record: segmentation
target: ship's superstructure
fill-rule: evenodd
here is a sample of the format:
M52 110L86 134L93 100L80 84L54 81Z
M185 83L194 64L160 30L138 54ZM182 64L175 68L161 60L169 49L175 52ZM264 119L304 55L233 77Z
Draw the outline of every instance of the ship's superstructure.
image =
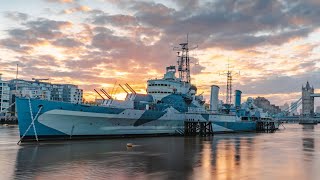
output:
M186 96L186 98L191 98L189 99L195 98L199 101L200 105L204 103L202 96L195 96L197 92L197 87L191 84L190 66L190 62L188 42L186 43L181 43L179 48L174 48L177 52L177 68L174 66L170 66L166 68L166 72L162 79L152 79L147 81L147 93L153 95L155 102L159 101L163 98L171 94L182 94ZM178 77L176 77L176 73L178 70Z
M203 106L205 102L202 95L197 95L197 87L191 84L190 66L190 62L188 42L186 43L181 43L179 48L174 48L177 52L177 66L172 66L166 67L166 72L163 77L164 78L158 79L152 79L147 81L147 93L153 96L155 102L160 102L163 98L172 94L177 94L182 95L187 102L192 103L196 107L200 108L204 108ZM176 73L178 70L178 77L176 77Z

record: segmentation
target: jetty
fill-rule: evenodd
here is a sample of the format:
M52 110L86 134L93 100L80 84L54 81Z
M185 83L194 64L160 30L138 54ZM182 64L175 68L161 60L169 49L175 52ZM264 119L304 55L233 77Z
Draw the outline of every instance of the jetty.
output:
M277 123L280 123L274 120L259 120L257 121L256 122L256 131L259 132L274 132L277 128L278 130L278 126Z
M202 136L206 136L213 135L213 133L212 122L208 121L184 121L184 135L189 136L195 136L197 135Z

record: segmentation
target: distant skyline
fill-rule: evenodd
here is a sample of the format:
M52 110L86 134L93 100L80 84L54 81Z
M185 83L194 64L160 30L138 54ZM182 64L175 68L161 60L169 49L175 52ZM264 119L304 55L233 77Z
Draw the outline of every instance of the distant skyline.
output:
M49 78L52 83L73 83L84 89L84 98L93 100L96 95L92 89L103 87L111 92L115 84L128 83L138 92L145 93L147 80L151 78L162 77L166 66L176 65L176 54L173 50L174 46L185 41L188 33L191 47L198 45L198 48L190 52L192 59L192 82L198 86L198 93L204 92L205 98L209 101L210 86L214 84L221 87L220 99L225 100L225 92L226 77L218 75L227 70L228 61L235 72L240 71L240 76L234 77L233 90L240 89L243 93L244 98L262 96L270 100L272 104L282 105L297 100L301 95L301 87L308 81L320 93L320 1L316 0L244 0L240 1L234 0L213 1L209 0L198 1L194 0L159 0L155 1L117 0L12 0L1 2L0 11L0 70L3 79L10 79L15 78L16 64L19 64L19 78L30 80L34 78ZM118 98L123 97L124 93L118 88L114 88Z

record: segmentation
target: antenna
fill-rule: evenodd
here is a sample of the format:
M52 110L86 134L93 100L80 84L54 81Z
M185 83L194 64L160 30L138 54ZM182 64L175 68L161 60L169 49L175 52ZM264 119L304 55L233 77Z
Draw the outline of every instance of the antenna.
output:
M115 87L117 82L116 80L114 84L114 85L110 94L112 96L113 96Z
M191 83L190 68L190 62L189 51L190 50L197 48L199 46L194 47L190 49L189 49L188 44L188 33L187 35L187 39L186 43L179 43L180 47L175 47L172 49L177 51L177 55L178 59L177 62L178 66L179 78L182 80L180 81L184 81L188 83Z
M114 91L113 94L115 94L117 94L118 90L119 87L117 86ZM114 95L112 96L114 97L112 98L116 99L118 98Z
M18 77L18 64L16 64L16 80Z
M187 45L188 43L188 34L190 33L187 33Z
M240 70L239 73L234 73L231 69L230 71L230 66L229 59L228 57L227 72L222 73L219 75L226 75L227 77L227 88L226 92L227 90L226 97L226 104L232 104L232 84L233 76L238 75L240 75Z

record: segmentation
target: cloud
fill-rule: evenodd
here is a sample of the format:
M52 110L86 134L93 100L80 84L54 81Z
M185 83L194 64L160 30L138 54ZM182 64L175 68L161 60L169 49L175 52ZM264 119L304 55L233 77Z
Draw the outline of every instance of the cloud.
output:
M32 51L32 47L26 46L21 44L21 41L14 39L9 38L7 39L1 39L0 42L0 47L4 47L11 50L15 51L19 53L26 53L30 51L31 49Z
M194 64L196 65L192 65L191 68L191 74L196 75L196 74L200 74L205 68L205 67L198 64Z
M275 75L267 77L268 78L263 78L252 81L251 82L249 78L246 82L247 83L242 85L240 84L235 84L236 87L244 92L248 94L276 94L287 93L300 92L301 90L301 86L306 83L305 82L309 81L312 85L318 84L319 86L320 82L317 78L320 74L320 69L318 68L317 68L313 70L315 71L310 71L303 74L288 76L279 76Z
M99 33L95 35L92 40L92 45L102 50L108 51L116 49L118 50L134 47L132 42L130 42L130 39L125 37L115 36L111 34L107 33Z
M171 8L169 8L162 4L155 3L139 2L135 2L137 3L133 3L130 9L137 11L136 12L135 16L138 18L141 23L149 25L154 27L161 28L165 28L171 25L174 25L176 19L174 18L175 10Z
M14 51L26 53L33 49L33 46L48 42L50 40L56 39L64 36L61 31L65 28L71 27L72 23L64 21L56 21L43 18L39 18L36 20L32 20L20 23L25 28L15 28L7 30L8 34L11 37L4 39L0 39L0 45L5 47ZM59 40L56 40L58 44Z
M44 18L38 18L37 20L33 21L29 21L26 23L24 23L25 26L31 28L41 31L45 31L48 32L57 30L61 30L63 28L69 27L73 24L71 22L65 21L57 21Z
M68 38L61 38L59 39L58 39L52 42L53 45L58 46L70 48L82 46L83 44L80 42L74 39Z
M197 37L198 41L204 43L205 47L217 46L237 49L249 48L257 45L272 44L282 44L292 38L299 37L305 37L319 25L317 18L320 14L318 10L319 4L315 5L310 2L297 2L297 5L291 7L289 1L266 1L262 0L258 1L234 1L229 0L225 1L215 1L204 3L195 2L190 5L198 7L192 11L191 15L186 13L185 9L188 8L187 3L183 4L180 2L176 3L181 6L179 11L165 6L161 4L142 2L134 2L127 6L136 11L135 15L139 20L139 22L153 27L163 29L168 36L179 36L179 34L189 32L191 37ZM291 23L295 19L299 19L299 23Z
M24 21L28 19L29 17L29 15L28 14L14 11L9 11L11 12L5 12L5 17L6 17L13 20L18 21Z
M41 55L39 56L25 56L19 57L20 61L19 65L22 67L28 67L26 68L35 67L46 67L55 66L59 66L59 63L55 57L50 55Z
M76 1L74 0L46 0L47 2L58 3L73 3Z
M116 79L126 82L138 83L134 87L143 91L146 79L162 76L165 66L176 64L176 54L172 50L175 44L186 41L186 34L189 34L189 44L199 44L198 50L205 54L195 58L199 59L201 65L192 65L191 70L193 79L199 86L199 90L208 89L210 83L226 84L214 76L226 65L227 56L239 60L231 63L236 67L246 72L234 82L243 92L251 95L276 93L297 92L300 88L296 84L315 77L314 73L319 71L319 65L317 61L320 57L317 50L319 46L316 38L308 39L311 33L319 28L320 3L314 0L298 1L245 0L241 1L228 0L222 1L185 1L179 0L169 3L162 3L151 1L104 0L102 5L100 9L90 9L89 7L98 7L88 2L83 6L84 1L62 0L48 0L46 2L65 3L56 7L58 13L42 15L45 18L30 16L22 12L8 11L5 16L18 22L20 24L7 29L7 36L0 39L1 48L18 54L9 61L20 62L26 78L31 74L35 76L51 76L56 81L65 79L82 84L87 88L92 87L85 84L113 84ZM109 6L111 2L116 11L109 11L104 9ZM66 17L71 18L66 21L62 21ZM304 43L300 43L299 39L303 39ZM75 13L69 16L63 14ZM75 12L89 12L79 14ZM210 76L210 82L206 81Z
M119 26L136 25L137 23L137 21L135 17L134 16L118 14L116 15L98 14L100 15L95 16L93 20L93 23L99 25L110 24L115 26Z
M62 13L65 14L71 14L77 12L87 12L91 10L91 8L87 6L79 5L79 6L63 10Z

